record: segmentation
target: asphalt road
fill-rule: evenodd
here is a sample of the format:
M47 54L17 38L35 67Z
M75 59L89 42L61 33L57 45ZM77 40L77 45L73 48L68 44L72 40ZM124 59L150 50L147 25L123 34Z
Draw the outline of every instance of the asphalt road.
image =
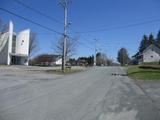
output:
M63 76L59 76L42 72L36 72L36 73L17 70L13 69L13 71L8 72L8 70L1 70L0 73L0 120L160 120L160 118L157 107L149 97L130 79L126 76L120 76L123 74L125 74L124 69L120 67L102 67L98 68L94 68L87 71L70 75ZM117 75L112 75L112 73L121 74Z

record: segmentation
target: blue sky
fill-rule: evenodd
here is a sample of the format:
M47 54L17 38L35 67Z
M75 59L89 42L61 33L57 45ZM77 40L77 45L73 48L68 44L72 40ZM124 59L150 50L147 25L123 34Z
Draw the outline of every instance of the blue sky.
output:
M108 29L108 28L112 28L124 26L132 24L142 23L146 21L150 21L160 19L159 13L160 9L160 0L72 0L69 6L69 13L68 20L72 23L70 27L69 32L71 36L79 36L79 41L84 44L78 44L76 57L81 56L88 56L94 54L95 39L98 39L98 45L99 51L106 53L110 57L116 59L117 55L117 51L122 47L126 47L131 57L137 50L143 34L149 34L151 33L156 36L157 33L160 29L160 21L147 24L137 25L137 26L120 29ZM48 53L53 53L53 50L51 48L51 44L55 43L60 36L53 32L49 31L27 22L21 19L7 13L0 11L0 17L3 21L7 21L12 20L14 23L14 29L16 32L30 27L31 31L38 33L37 34L39 45L39 51L35 54ZM63 25L50 20L30 10L23 7L12 0L0 0L1 2L0 7L11 11L15 13L37 22L43 25L53 29L59 32L63 32ZM20 0L24 3L29 5L34 8L39 10L49 16L50 16L63 23L63 11L62 7L58 4L59 0L49 0L45 1L35 0ZM103 29L107 29L109 30L103 31L98 31ZM88 32L94 30L98 32Z

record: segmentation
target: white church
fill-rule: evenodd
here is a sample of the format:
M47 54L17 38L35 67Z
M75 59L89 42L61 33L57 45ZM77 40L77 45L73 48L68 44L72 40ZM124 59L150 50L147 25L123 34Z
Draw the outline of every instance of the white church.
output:
M11 65L28 65L29 46L29 40L30 30L28 29L18 32L20 33L15 33L13 30L13 25L12 21L9 22L8 31L1 33L0 34L0 64Z

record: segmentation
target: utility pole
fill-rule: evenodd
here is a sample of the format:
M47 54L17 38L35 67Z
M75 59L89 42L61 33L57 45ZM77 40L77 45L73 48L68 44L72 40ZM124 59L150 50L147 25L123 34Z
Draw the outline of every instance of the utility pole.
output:
M98 40L96 38L95 41L95 55L94 66L96 66L96 62L97 62L96 58L97 50L97 44Z
M67 47L66 49L67 45L66 47L67 43L67 30L68 24L67 20L68 12L68 1L66 0L60 0L60 3L64 9L64 36L63 47L62 60L62 68L60 68L64 71L65 71L66 57L66 51Z

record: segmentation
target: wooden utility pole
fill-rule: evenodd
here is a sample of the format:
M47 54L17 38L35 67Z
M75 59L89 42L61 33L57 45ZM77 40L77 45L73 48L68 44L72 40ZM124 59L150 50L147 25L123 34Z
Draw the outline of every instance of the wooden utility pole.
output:
M98 40L96 38L95 40L95 55L94 66L96 66L97 60L96 61L97 57L96 59L97 51L97 44Z
M68 12L68 1L66 0L61 0L60 3L64 9L64 36L63 47L62 60L62 68L60 68L64 71L65 70L66 58L66 51L67 47L66 49L67 41L67 30L68 24L67 20Z

